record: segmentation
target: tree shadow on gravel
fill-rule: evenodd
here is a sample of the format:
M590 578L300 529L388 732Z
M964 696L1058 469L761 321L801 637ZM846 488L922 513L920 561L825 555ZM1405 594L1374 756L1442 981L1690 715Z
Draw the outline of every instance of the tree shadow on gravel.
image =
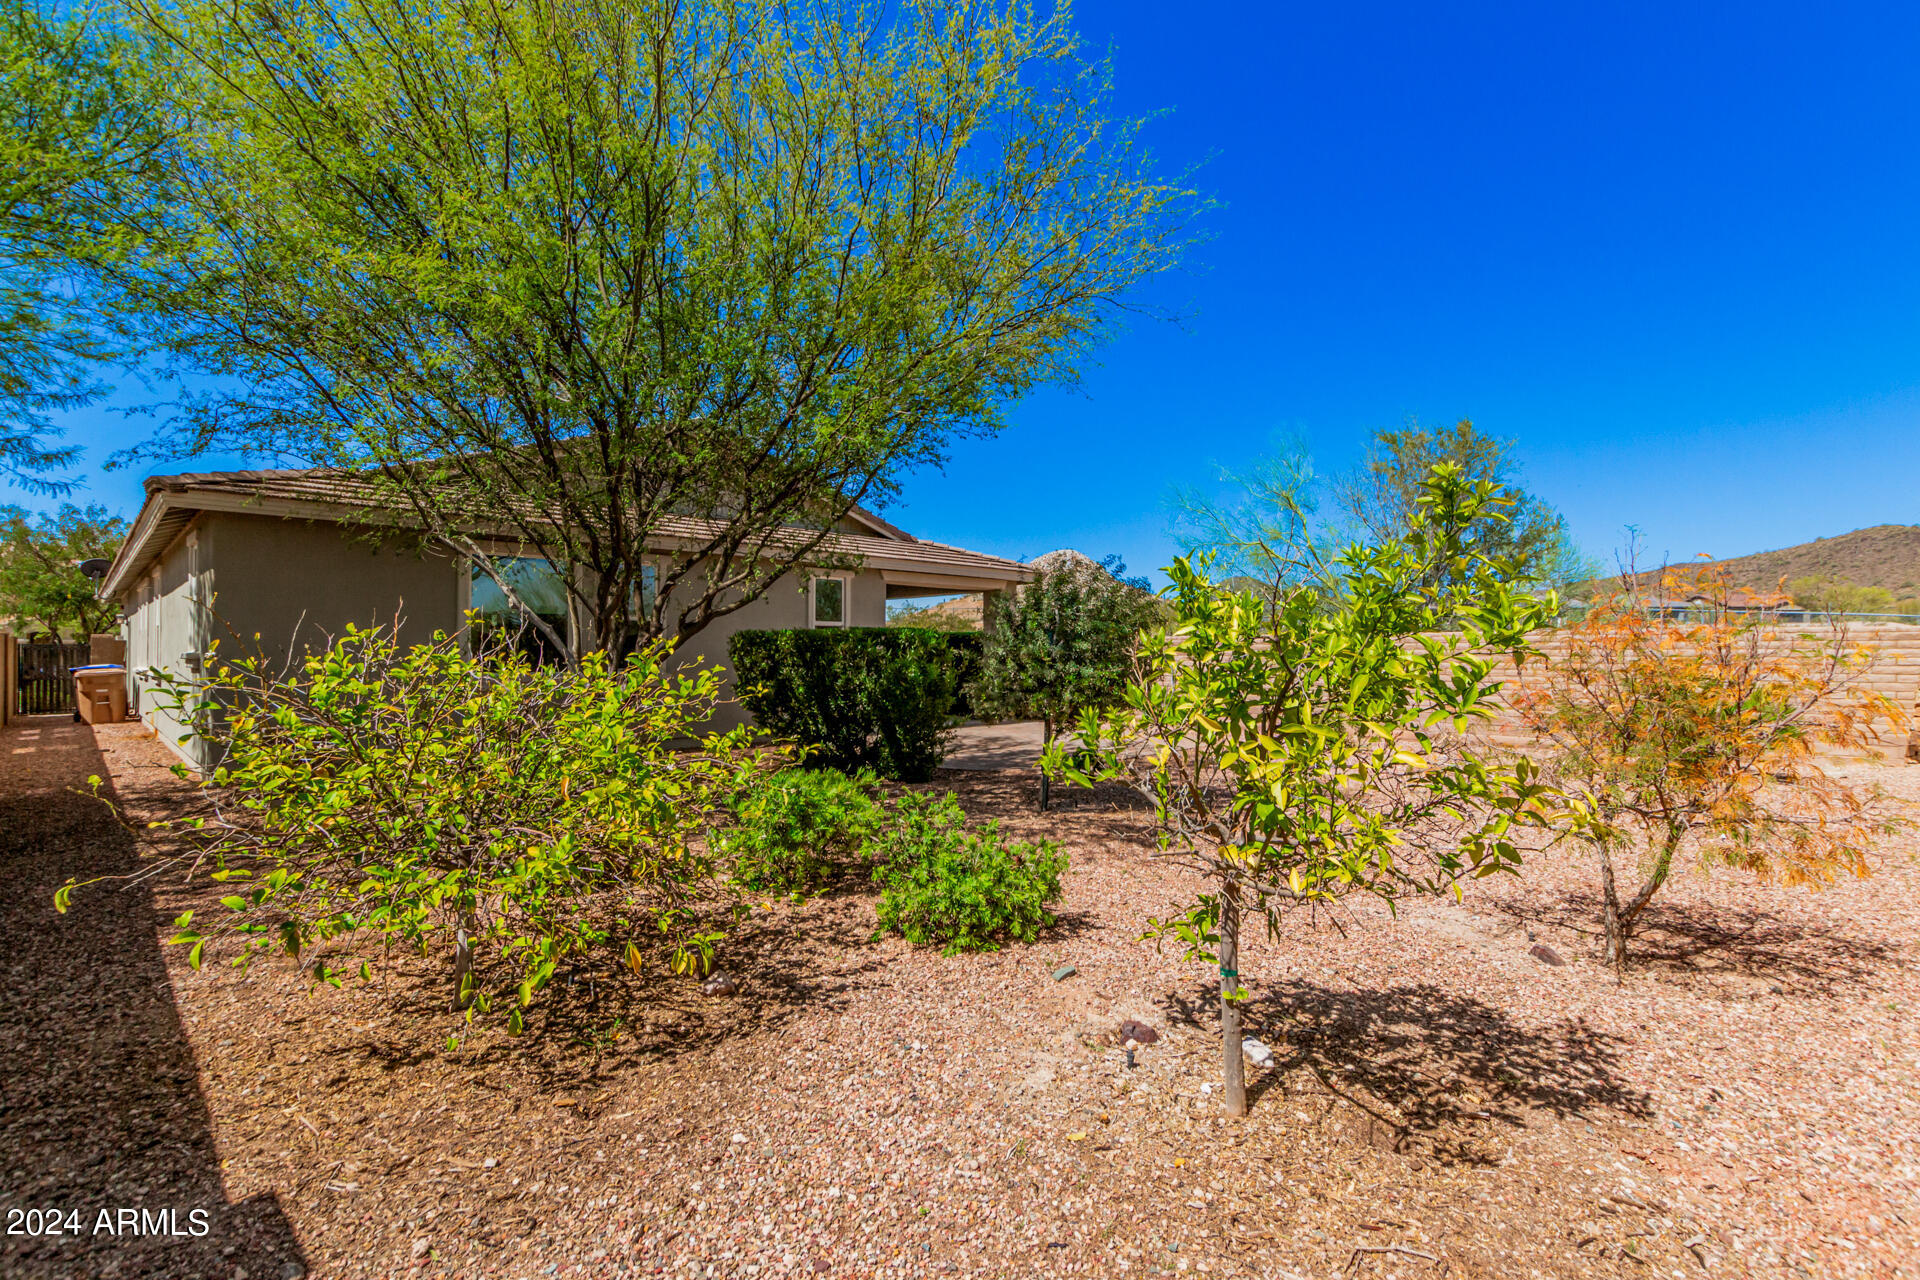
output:
M952 790L963 799L996 809L982 816L999 817L1023 814L1043 819L1051 814L1072 815L1115 812L1152 814L1152 805L1130 787L1114 782L1101 782L1088 789L1062 781L1051 786L1048 811L1038 808L1040 774L1037 769L974 770L938 769L932 782L924 785L924 789Z
M1249 1083L1250 1107L1296 1072L1307 1072L1330 1094L1351 1105L1350 1126L1361 1140L1402 1153L1420 1152L1450 1163L1496 1164L1500 1153L1474 1135L1487 1125L1527 1127L1529 1113L1547 1113L1560 1118L1590 1117L1609 1111L1644 1117L1651 1114L1651 1097L1629 1085L1619 1069L1624 1042L1573 1019L1552 1033L1522 1025L1497 1008L1428 984L1404 984L1376 991L1343 991L1296 981L1247 1003L1246 1034L1263 1038L1276 1052L1275 1068L1254 1074ZM1218 1035L1218 1016L1211 1002L1198 1005L1177 997L1167 1005L1169 1020Z
M276 1280L306 1262L274 1195L228 1204L210 1114L156 935L162 924L148 884L103 884L80 892L66 916L53 912L52 895L68 878L128 874L140 865L133 838L98 800L69 790L108 772L91 728L63 718L34 718L0 733L0 753L9 770L0 780L0 875L8 889L0 904L0 935L6 938L0 994L0 1039L6 1064L0 1083L0 1207L78 1214L78 1234L0 1235L0 1275L23 1278L231 1277L241 1267L252 1277ZM194 1237L196 1209L209 1229Z
M1884 940L1843 933L1775 911L1661 903L1657 900L1649 906L1629 946L1628 972L1699 976L1703 970L1789 984L1802 991L1828 995L1909 964L1901 948ZM1592 935L1597 953L1601 904L1597 895L1576 892L1555 903L1510 903L1500 906L1502 914L1525 922Z

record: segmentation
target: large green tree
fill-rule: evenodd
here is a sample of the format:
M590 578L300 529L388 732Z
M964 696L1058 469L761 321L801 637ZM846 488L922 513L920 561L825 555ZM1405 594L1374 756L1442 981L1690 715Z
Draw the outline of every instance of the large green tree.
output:
M157 115L121 47L83 10L52 19L32 0L0 0L0 478L40 495L70 492L78 447L62 444L50 414L88 402L102 390L96 369L123 350L122 334L110 308L101 307L89 274L76 270L76 256L100 262L124 250L120 217L137 186L151 200L154 158L163 136Z
M1454 465L1470 483L1489 482L1504 504L1503 518L1486 520L1472 532L1480 551L1491 560L1506 565L1519 585L1563 593L1598 574L1597 567L1577 550L1563 517L1551 505L1520 487L1512 442L1487 435L1465 418L1448 429L1434 429L1412 422L1402 429L1377 432L1361 465L1332 484L1334 501L1357 533L1377 546L1404 535L1419 512L1426 483L1436 465Z
M884 502L906 470L939 463L954 438L997 430L1001 405L1038 383L1068 379L1132 285L1177 261L1194 196L1153 173L1134 124L1110 116L1108 67L1084 55L1063 11L1043 21L1012 0L874 8L843 0L526 0L265 0L240 8L210 0L133 0L136 30L151 44L186 130L171 153L169 202L148 208L143 244L166 246L110 273L178 357L224 378L183 414L165 448L234 447L360 470L385 485L390 504L437 543L494 571L488 532L565 568L580 636L546 635L562 651L622 647L640 636L690 634L761 593L790 569L845 558L833 532L854 504Z
M18 506L0 507L0 618L17 628L30 626L71 640L118 629L118 606L95 595L96 582L82 573L78 566L87 559L111 559L127 533L127 522L96 503L83 507L63 502L57 513L32 516Z

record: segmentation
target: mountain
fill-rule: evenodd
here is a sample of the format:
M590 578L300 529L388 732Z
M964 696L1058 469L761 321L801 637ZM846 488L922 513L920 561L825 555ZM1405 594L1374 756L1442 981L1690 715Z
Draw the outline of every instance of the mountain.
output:
M1763 591L1777 587L1783 578L1788 581L1810 576L1844 580L1859 586L1883 587L1900 599L1920 595L1920 526L1885 524L1783 548L1712 562L1716 569L1727 571L1732 586Z

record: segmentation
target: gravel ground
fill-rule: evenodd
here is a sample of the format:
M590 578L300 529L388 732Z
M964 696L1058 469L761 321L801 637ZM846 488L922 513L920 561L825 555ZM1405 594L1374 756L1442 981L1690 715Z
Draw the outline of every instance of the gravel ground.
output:
M1043 819L1023 773L946 773L970 813L1064 840L1074 859L1059 927L1037 945L954 959L873 938L872 898L850 889L803 906L758 909L722 952L740 993L708 999L689 980L584 975L555 991L526 1039L478 1034L448 1053L444 985L424 970L312 996L290 965L192 973L160 939L195 895L171 884L98 890L55 918L48 900L69 873L136 867L133 841L67 786L102 772L137 819L186 802L163 747L131 725L91 730L51 722L0 738L0 842L8 883L0 1006L0 1205L97 1209L141 1206L210 1211L207 1237L0 1237L0 1274L10 1277L546 1276L1047 1276L1205 1273L1242 1276L1905 1275L1920 1238L1915 1077L1916 842L1907 834L1879 859L1874 877L1813 895L1694 874L1673 889L1624 986L1595 965L1585 864L1558 853L1455 904L1356 914L1339 930L1296 924L1248 949L1249 1025L1275 1049L1244 1122L1216 1115L1217 1029L1207 968L1138 940L1145 916L1177 905L1195 886L1149 856L1143 817L1111 796L1076 794ZM1129 1070L1114 1031L1128 1017L1160 1030ZM1920 804L1920 768L1883 767L1871 775ZM1571 961L1557 968L1528 954L1539 943Z

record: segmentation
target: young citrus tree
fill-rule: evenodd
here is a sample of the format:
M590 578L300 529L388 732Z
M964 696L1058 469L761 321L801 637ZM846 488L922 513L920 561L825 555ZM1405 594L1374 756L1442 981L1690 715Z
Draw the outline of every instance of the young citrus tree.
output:
M398 944L449 962L455 1007L474 1017L504 1011L510 1033L523 1030L523 1012L560 963L624 963L638 972L652 949L663 946L676 973L703 970L732 904L702 837L727 800L780 759L752 744L745 729L708 735L697 750L676 750L710 717L721 695L717 671L663 671L664 644L644 649L616 669L595 653L571 671L535 666L514 650L469 655L453 637L401 650L388 629L352 629L289 675L258 659L211 663L204 685L171 684L196 730L223 743L223 761L201 784L210 815L158 824L185 837L187 850L161 862L232 885L218 920L182 914L175 937L197 969L216 938L234 942L236 966L276 948L299 959L320 982L371 974L365 943ZM55 906L65 911L76 884L57 893Z
M1533 732L1549 748L1560 785L1575 805L1575 829L1596 854L1607 961L1623 972L1629 943L1647 908L1690 846L1704 859L1791 884L1825 885L1840 873L1867 874L1866 852L1887 819L1874 793L1848 785L1818 764L1816 745L1865 750L1879 737L1875 721L1904 725L1904 710L1864 685L1872 651L1851 641L1844 625L1787 633L1751 598L1735 611L1726 579L1705 569L1660 575L1659 597L1690 602L1681 610L1654 602L1641 575L1623 574L1621 591L1597 601L1567 633L1567 655L1543 667L1543 682L1516 700ZM1624 895L1618 883L1623 859L1637 875L1638 885Z
M1503 500L1490 482L1469 483L1456 466L1433 471L1402 534L1375 547L1353 546L1335 562L1323 586L1294 588L1270 603L1211 584L1204 555L1171 566L1173 619L1165 631L1143 636L1121 707L1083 715L1078 731L1086 751L1077 758L1054 746L1044 767L1084 785L1106 779L1125 781L1154 804L1160 849L1206 876L1213 886L1182 914L1154 926L1220 966L1227 1112L1246 1112L1239 1005L1248 996L1238 968L1243 919L1258 916L1276 938L1280 916L1292 908L1330 908L1354 893L1387 899L1454 888L1461 878L1514 869L1520 856L1511 834L1515 824L1543 820L1543 787L1527 761L1494 762L1471 750L1464 731L1499 708L1494 656L1525 657L1529 632L1552 614L1554 602L1516 594L1509 568L1475 550L1477 531L1500 514Z

